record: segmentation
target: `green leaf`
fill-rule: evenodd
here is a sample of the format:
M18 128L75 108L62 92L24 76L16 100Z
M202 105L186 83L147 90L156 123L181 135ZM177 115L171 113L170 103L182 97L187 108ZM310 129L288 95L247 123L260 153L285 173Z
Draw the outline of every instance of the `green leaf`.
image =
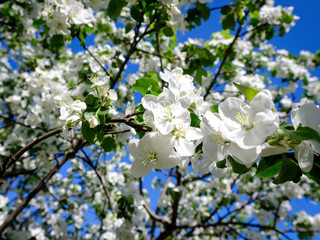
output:
M206 6L206 4L199 4L199 14L201 18L205 21L207 21L209 19L210 15L211 12L209 7Z
M130 14L133 19L138 22L140 21L141 17L141 13L139 9L136 5L133 5L130 10Z
M32 24L33 27L38 28L45 23L45 21L41 19L35 19Z
M281 156L273 156L271 157L266 157L261 159L258 166L256 174L257 177L264 178L268 178L274 176L279 173L282 163L282 161Z
M247 99L251 101L256 94L260 92L258 89L253 88L241 85L234 82L233 83L238 89L242 94L244 94Z
M108 16L113 20L115 20L119 17L124 6L126 6L127 2L123 0L110 0L107 11Z
M165 26L167 27L163 28L163 31L164 35L168 37L172 37L174 34L174 33L171 27Z
M211 111L214 113L218 113L219 112L218 108L219 110L219 105L214 105L210 107Z
M216 166L219 168L223 168L227 167L226 164L226 159L225 159L221 161L218 161L216 164Z
M231 11L231 7L228 5L226 5L222 7L221 10L221 14L226 15Z
M249 168L248 168L244 165L239 163L230 156L228 156L227 159L231 165L233 170L233 172L240 174L243 174L249 171L251 169Z
M203 65L205 67L212 67L215 60L215 57L213 55L208 49L204 48L199 48L196 50L196 54L198 55L201 65ZM205 70L205 75L207 75L207 73Z
M289 181L299 182L297 181L299 181L302 174L302 172L298 165L293 159L289 158L286 155L282 155L282 163L279 175L277 177L272 183L279 184Z
M86 102L87 107L95 107L99 106L98 102L98 98L91 94L87 95L87 96L85 100L85 104Z
M84 114L85 119L89 122L91 120L92 116L95 116L96 111L86 111Z
M289 137L298 140L312 140L317 142L320 143L320 137L319 133L315 130L309 127L302 127L300 124L297 129L293 131L287 131L287 132L289 135Z
M135 24L129 23L125 26L125 32L126 34L130 32L134 25Z
M101 147L103 148L105 152L109 152L113 150L114 150L115 146L115 140L111 137L105 137L101 143Z
M83 47L85 46L86 42L85 37L86 39L86 33L84 29L81 29L79 32L80 45Z
M281 25L280 27L279 25L279 36L281 37L285 35L286 33L285 27Z
M320 166L315 162L312 169L307 173L304 174L310 179L316 182L320 185Z
M230 14L223 18L222 23L223 30L224 29L230 29L234 30L235 28L235 24L236 24L233 13Z
M64 36L62 35L53 35L51 39L50 40L50 44L53 49L57 50L63 47L65 44Z
M89 142L91 144L95 143L94 142L95 137L97 133L97 129L95 128L90 128L89 124L85 122L85 123L82 124L81 133L82 131L83 138Z
M160 87L157 80L150 78L145 77L137 80L133 86L132 85L133 90L140 92L143 96L147 94L149 92L153 95L158 95L161 91Z
M188 111L189 109L191 120L191 124L189 124L193 127L200 127L200 123L201 121L198 117L194 112L193 109L189 108Z
M283 11L281 19L284 23L289 24L294 20L294 16L292 15L287 14L284 12Z

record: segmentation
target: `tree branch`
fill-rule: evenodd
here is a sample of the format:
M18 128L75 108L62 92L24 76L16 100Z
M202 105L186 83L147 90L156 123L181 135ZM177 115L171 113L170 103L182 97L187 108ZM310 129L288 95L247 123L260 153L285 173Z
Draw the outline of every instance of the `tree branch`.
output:
M135 128L137 130L143 131L146 132L151 130L146 127L142 126L133 122L132 123L133 119L131 117L138 115L143 114L142 112L137 112L133 113L116 118L110 119L106 119L106 123L124 123L129 126Z
M156 212L154 213L158 214L160 210L160 200L164 198L165 195L168 188L169 183L170 183L174 168L171 168L171 169L168 176L165 184L162 189L160 196L158 200L158 202L156 210ZM154 239L154 234L156 225L155 219L152 223L151 234L151 239Z
M164 224L169 224L169 222L164 218L154 213L147 204L146 201L143 205L143 206L148 213L151 218L155 221L158 221ZM144 197L143 190L142 178L140 176L139 181L139 191L140 195Z
M36 195L38 193L39 193L46 184L59 170L68 160L72 157L84 146L85 142L81 137L66 154L61 161L59 161L56 165L38 184L28 195L23 201L6 219L0 227L0 234L2 234L7 227L11 224L18 215L29 203Z
M110 195L106 186L101 176L97 170L97 166L94 166L91 160L88 155L87 155L83 149L81 149L81 151L84 155L85 157L84 161L93 169L95 173L98 178L98 179L102 186L105 194L107 198L109 207L112 212L114 212L113 203L111 201Z
M204 96L204 99L206 99L210 93L210 91L213 86L217 80L217 79L219 76L223 66L226 61L228 57L232 51L233 46L238 38L239 38L241 29L242 29L242 23L239 23L239 26L235 36L233 40L227 49L219 67L217 72L216 73L207 90ZM246 13L245 18L246 18L249 12L250 11L246 11Z
M105 72L108 77L109 75L111 82L112 80L112 78L106 69L102 64L91 52L84 43L82 46L89 54L98 64L104 72ZM81 40L79 36L77 35L78 40L81 42Z
M183 194L179 191L180 192L176 192L173 197L172 209L171 222L165 229L157 238L157 240L163 240L167 238L177 227L176 222L178 216L178 212L180 200L182 195ZM180 186L182 182L181 181L182 177L178 169L178 167L176 167L176 178L177 180L176 187Z
M13 165L15 161L16 161L26 152L39 143L50 137L55 135L61 132L63 130L60 128L53 130L41 136L36 138L34 141L28 144L13 155L7 157L7 159L1 164L0 169L0 178L2 178L5 172L9 167Z

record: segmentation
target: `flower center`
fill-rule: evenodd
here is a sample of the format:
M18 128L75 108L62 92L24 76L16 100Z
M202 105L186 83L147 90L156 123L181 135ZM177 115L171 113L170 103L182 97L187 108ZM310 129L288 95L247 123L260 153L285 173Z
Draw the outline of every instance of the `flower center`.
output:
M153 152L151 149L149 152L147 151L143 154L141 162L144 166L151 165L155 165L158 159L157 156L157 152Z
M235 118L238 120L244 129L248 130L253 128L253 122L249 120L248 112L240 111L242 112L238 112Z
M172 106L165 106L163 111L164 115L164 117L165 121L172 122L174 118L173 113L174 107Z
M178 128L175 129L173 134L177 139L180 138L184 138L188 129L187 127L186 127L182 124L180 124Z
M221 133L217 133L216 135L213 135L210 141L210 143L215 142L213 143L220 144L224 142L224 140L221 135Z

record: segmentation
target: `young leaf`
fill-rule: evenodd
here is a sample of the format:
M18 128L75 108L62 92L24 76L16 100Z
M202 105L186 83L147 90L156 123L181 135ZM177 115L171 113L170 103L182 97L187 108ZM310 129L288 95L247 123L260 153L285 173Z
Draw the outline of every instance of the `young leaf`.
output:
M236 86L241 93L244 94L247 99L251 101L256 94L260 92L258 89L253 88L241 85L234 82L233 81L234 86Z
M164 28L163 31L164 35L168 37L172 37L174 34L173 30L169 27L168 26Z
M95 143L94 142L95 137L97 132L96 128L90 128L89 124L87 123L83 123L81 130L82 134L84 139L86 140L91 144Z
M233 172L240 174L243 174L249 171L251 169L249 168L248 168L242 164L241 164L236 161L230 156L228 156L227 159L231 165L233 170Z
M144 77L137 80L135 84L132 86L133 90L140 92L143 96L147 94L148 91L150 91L150 93L154 95L158 95L161 91L160 87L157 81L151 78Z
M194 112L193 109L189 108L188 111L189 109L191 120L191 124L189 124L193 127L199 127L200 125L201 120L199 118Z
M235 19L233 13L230 14L223 18L222 23L223 30L224 29L230 29L234 30L235 28L235 23L236 25Z
M141 17L141 13L139 9L136 5L133 5L130 10L130 14L133 19L138 22L140 21Z
M301 140L312 140L317 142L320 143L320 137L319 133L315 130L309 127L302 127L300 124L297 129L293 131L288 131L289 136L294 139Z
M86 105L89 107L94 107L98 106L98 98L91 94L87 95L87 96L85 100Z
M86 111L84 114L84 118L89 122L91 120L92 116L95 116L96 111Z
M288 181L292 181L297 182L299 181L302 174L302 172L298 165L293 159L289 158L285 155L282 155L282 163L279 175L277 177L274 181L273 183L278 184L280 184Z
M274 176L279 173L282 163L281 156L272 156L274 157L270 157L262 158L259 163L256 174L257 177L264 178L268 178Z
M60 35L53 35L51 39L50 40L50 44L53 49L57 50L61 48L65 45L65 41L64 36L59 34Z
M219 105L212 105L210 108L213 113L218 113L219 111Z
M111 137L105 137L102 142L101 145L101 146L104 150L105 152L109 152L113 150L114 150L115 144L115 142L113 138Z
M123 0L110 0L107 11L108 16L113 20L117 19L120 15L121 11L124 6L126 6L127 2Z

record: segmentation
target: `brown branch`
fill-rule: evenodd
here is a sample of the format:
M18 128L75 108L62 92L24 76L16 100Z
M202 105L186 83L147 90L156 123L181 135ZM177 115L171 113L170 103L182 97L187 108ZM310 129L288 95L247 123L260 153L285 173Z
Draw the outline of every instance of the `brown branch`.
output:
M268 24L269 23L265 23L260 25L259 25L254 28L244 32L239 35L239 37L241 37L251 32L255 31L255 30L260 28L264 26L267 26Z
M171 222L170 224L166 226L165 230L157 237L157 240L163 240L165 239L172 234L173 231L177 228L176 221L178 216L178 212L180 200L182 195L183 194L179 191L180 192L176 192L173 197L172 209ZM181 185L182 182L181 181L182 177L179 171L178 167L176 167L176 178L177 182L176 185L177 187Z
M204 175L190 178L185 179L182 181L182 185L186 185L187 184L198 180L202 180L207 177L211 175L211 173L209 172L205 174Z
M106 186L101 176L97 170L97 166L94 166L88 155L87 155L83 149L81 149L81 151L84 155L85 157L84 161L93 169L95 173L98 178L98 179L102 186L105 194L107 198L109 207L112 212L114 212L114 210L113 205L111 200L110 195Z
M17 124L27 128L40 130L43 131L47 131L46 129L39 127L32 127L29 125L23 124L25 123L19 122L17 121L12 119L12 118L4 116L0 114L0 118L2 118L10 122L7 124L11 125L11 123ZM4 126L3 128L5 128Z
M158 31L165 26L166 26L166 24L162 24L152 29L148 30L154 21L150 21L150 22L146 27L144 32L139 36L139 31L141 27L144 15L142 14L139 22L135 30L135 34L132 45L131 43L130 46L130 48L124 61L121 65L119 70L115 78L111 82L110 88L113 89L120 78L123 71L126 65L130 59L132 54L134 53L138 44L143 38L149 34L153 33ZM155 16L154 20L158 16Z
M224 194L224 195L219 202L220 203L217 203L214 209L209 216L202 221L200 222L204 223L208 222L217 212L224 202L225 200L225 195L227 194ZM232 189L237 181L240 177L240 175L238 175L233 181L231 184L230 189ZM196 227L191 227L191 229L186 235L186 237L190 237L194 231Z
M155 53L149 52L139 48L136 48L136 51L144 53L149 55L156 56L156 57L169 60L171 62L173 60L178 60L178 58L171 57L167 57L159 54L157 53Z
M235 4L228 4L230 5L225 5L217 7L210 8L211 11L222 9L224 7L228 6L232 7L230 6L235 6Z
M66 154L61 161L59 161L56 165L38 184L28 195L23 201L6 219L0 227L0 233L1 235L4 231L14 220L37 194L44 188L46 184L59 170L68 160L72 157L84 146L85 142L81 137Z
M160 42L159 35L159 31L157 31L156 34L156 48L159 56L160 64L161 71L164 71L163 63L161 54L160 49Z
M41 136L36 138L34 141L28 144L13 155L7 157L7 158L2 164L0 167L0 178L2 178L6 170L11 166L26 152L39 143L50 137L55 135L61 132L63 130L60 128L53 130Z
M155 221L158 221L164 224L169 224L169 222L164 218L160 216L153 212L147 204L148 203L144 203L143 206L148 213L151 218ZM139 191L140 195L144 197L143 190L142 178L140 176L139 181Z
M239 23L239 26L235 36L233 40L227 49L219 67L217 72L216 73L207 90L204 96L204 99L206 99L210 93L211 88L212 88L220 74L225 62L232 51L233 46L238 38L239 38L241 29L242 29L242 23ZM246 11L246 13L245 18L246 18L249 12L250 11Z
M139 37L139 31L141 27L144 15L145 14L141 14L140 21L136 24L135 33L132 44L130 44L130 47L126 57L125 58L124 62L121 65L117 74L115 78L111 81L110 88L113 89L115 85L118 81L126 65L130 59L131 56L134 52L137 45L140 41L142 38L142 36ZM148 25L145 31L147 30L149 25Z
M91 52L84 43L82 46L89 54L98 64L106 74L108 77L109 75L111 82L112 80L112 78L106 69L102 64L96 57L96 55L95 57L93 53L91 53ZM81 40L79 36L77 35L78 40L81 42Z
M168 224L170 223L164 218L154 213L146 203L143 204L145 205L143 205L146 210L150 216L154 221L157 221L167 225Z
M163 199L167 191L169 184L170 183L174 168L171 168L171 169L168 176L165 184L162 189L158 202L156 210L156 212L154 213L158 214L160 210L160 200ZM154 239L154 233L156 225L155 219L152 223L151 234L151 239Z
M106 119L106 123L124 123L129 126L135 128L136 130L145 131L143 132L151 131L146 127L142 126L133 122L133 119L131 117L138 115L143 114L142 112L136 112L134 113L133 113L116 118L110 119Z

